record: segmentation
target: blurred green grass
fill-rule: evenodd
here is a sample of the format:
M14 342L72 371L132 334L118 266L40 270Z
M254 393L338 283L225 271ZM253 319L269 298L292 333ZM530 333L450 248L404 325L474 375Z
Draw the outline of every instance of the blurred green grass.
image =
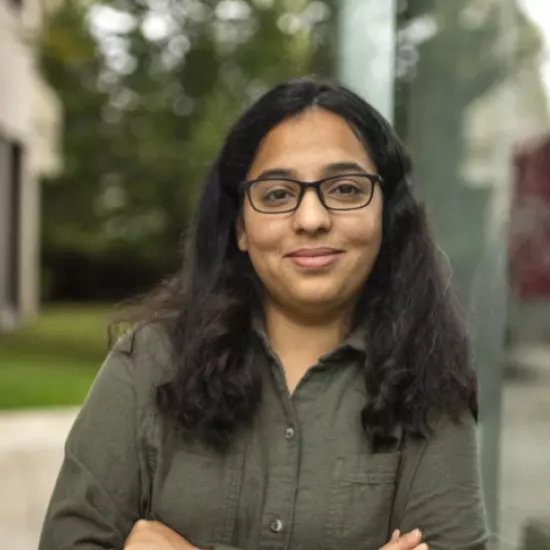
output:
M12 332L0 334L0 409L27 408L81 404L107 352L107 316L113 310L107 305L56 305L44 307L38 319Z

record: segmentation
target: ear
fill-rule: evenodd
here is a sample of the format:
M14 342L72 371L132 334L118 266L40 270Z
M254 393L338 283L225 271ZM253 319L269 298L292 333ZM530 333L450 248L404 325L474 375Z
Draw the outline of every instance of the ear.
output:
M248 252L248 241L246 232L245 228L244 219L242 213L237 218L235 229L238 247L242 252Z

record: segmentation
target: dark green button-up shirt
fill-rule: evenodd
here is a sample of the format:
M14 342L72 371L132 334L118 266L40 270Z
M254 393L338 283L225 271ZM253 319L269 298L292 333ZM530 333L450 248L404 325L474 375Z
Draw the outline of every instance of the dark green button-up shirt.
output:
M368 398L364 385L365 349L360 339L352 336L335 351L320 358L300 382L292 396L288 392L283 370L264 335L262 352L256 354L257 368L263 372L263 397L250 427L240 430L228 452L218 454L202 444L183 441L172 424L159 416L153 404L155 387L174 375L167 338L160 328L145 327L119 341L101 369L67 439L64 460L43 527L39 550L120 550L138 518L156 519L173 529L199 548L235 547L244 550L376 550L387 542L390 523L404 530L420 528L431 550L486 550L487 539L479 481L474 420L467 413L459 425L439 416L432 438L425 442L410 442L385 454L373 454L361 428L360 412Z

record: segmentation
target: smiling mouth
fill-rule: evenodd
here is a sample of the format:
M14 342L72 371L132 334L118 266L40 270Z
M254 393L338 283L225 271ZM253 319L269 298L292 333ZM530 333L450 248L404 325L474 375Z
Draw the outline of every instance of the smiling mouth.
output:
M298 267L306 269L318 269L326 267L334 263L342 256L343 252L342 250L330 248L317 248L313 249L301 249L285 256L288 258Z

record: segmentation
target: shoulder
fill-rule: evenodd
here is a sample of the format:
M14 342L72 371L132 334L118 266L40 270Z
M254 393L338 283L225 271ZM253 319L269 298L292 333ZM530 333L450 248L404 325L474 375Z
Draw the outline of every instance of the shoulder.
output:
M169 334L169 325L163 322L149 322L147 323L141 323L119 336L112 349L112 353L124 355L134 362L139 361L145 358L154 356L159 360L167 361L171 354L171 344Z
M416 438L408 437L405 441L404 449L405 455L410 460L417 463L422 462L431 462L434 466L452 463L460 463L465 460L476 459L477 455L477 425L475 417L471 410L465 409L458 414L453 416L446 412L433 412L429 415L428 422L430 433L424 438Z
M475 439L477 430L477 422L472 410L468 408L464 408L457 413L452 415L445 411L433 414L432 424L433 428L428 441L433 440L433 442L455 442L458 440L464 442L465 438L469 440Z
M138 325L120 336L110 351L107 361L117 364L124 363L129 375L133 379L133 383L138 393L149 395L151 389L171 379L175 373L175 364L169 332L169 325L163 322L154 322Z

